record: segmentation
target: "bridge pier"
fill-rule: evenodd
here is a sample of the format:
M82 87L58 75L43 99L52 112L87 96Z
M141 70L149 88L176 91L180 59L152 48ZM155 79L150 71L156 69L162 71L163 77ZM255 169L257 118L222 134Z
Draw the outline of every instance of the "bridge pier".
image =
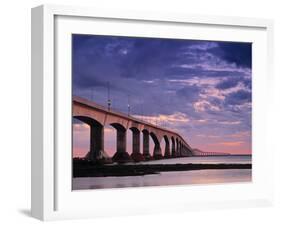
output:
M113 161L121 163L127 162L131 161L131 157L130 156L126 150L126 129L120 125L112 124L112 126L116 129L117 133L117 148L116 152L113 157Z
M132 143L132 151L131 158L136 162L142 161L144 160L144 156L140 153L140 132L139 130L135 128L131 128L133 136Z
M170 148L170 143L167 137L164 137L165 141L165 148L164 157L166 158L170 158L171 157Z
M146 130L144 130L143 133L143 156L145 160L150 160L151 158L151 156L149 152L149 132Z
M170 139L172 140L172 157L176 157L176 153L175 142L174 138Z
M176 141L176 157L179 157L179 142L177 138Z
M182 157L183 153L183 149L182 142L180 142L179 145L179 156Z
M102 153L104 149L104 130L103 126L94 123L90 123L88 124L90 127L90 150L87 155L86 158L93 161L101 160L103 159L103 155Z
M189 157L193 156L192 151L188 148L187 147L187 152Z
M123 153L121 152L126 152L126 131L118 130L117 131L117 152Z
M161 149L160 142L159 138L152 132L151 131L150 135L154 143L153 158L156 159L161 159L163 158Z
M90 149L85 158L92 161L97 162L95 161L104 162L110 162L110 158L109 160L104 154L104 128L102 124L95 120L86 116L75 116L74 118L86 124L90 127Z
M161 149L160 144L155 144L153 154L153 158L156 159L162 159L163 158Z

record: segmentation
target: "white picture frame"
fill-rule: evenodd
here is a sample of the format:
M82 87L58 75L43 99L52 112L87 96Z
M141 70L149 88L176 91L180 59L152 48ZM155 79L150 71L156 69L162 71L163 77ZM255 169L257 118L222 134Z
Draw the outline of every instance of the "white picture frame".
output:
M115 11L66 6L44 5L32 9L32 187L32 194L31 209L32 216L42 220L48 220L136 214L182 211L198 209L259 206L273 204L273 178L268 176L273 172L273 154L269 147L266 136L266 127L267 114L271 109L270 100L272 96L273 74L273 24L271 20L247 18L209 16L174 14L162 14L150 12ZM71 148L69 137L71 130L69 118L63 119L63 115L69 115L71 86L69 82L61 82L69 78L69 60L70 49L65 38L74 29L79 29L79 32L88 32L91 22L100 28L95 31L104 34L119 34L119 32L129 32L128 26L134 26L137 22L141 25L139 30L130 29L131 34L148 36L153 30L150 26L164 28L151 36L170 36L165 26L175 27L174 35L178 35L176 26L187 26L194 27L195 31L189 36L195 39L252 41L256 44L253 49L253 182L248 184L238 183L234 184L181 186L148 188L138 188L86 191L72 192L69 188L71 181L71 162L64 163L63 159L72 154L62 150L62 147ZM126 25L120 30L114 29L116 23L122 23L126 21ZM112 23L107 26L98 26L104 19ZM221 32L208 32L203 29L217 29ZM112 203L109 205L104 203L104 197ZM99 204L98 208L92 205L93 201ZM65 53L61 54L60 48L65 48ZM200 35L196 32L197 28L201 28ZM126 200L116 197L117 193ZM233 34L230 40L229 36L229 30ZM61 124L68 125L62 128ZM235 29L240 32L233 32Z

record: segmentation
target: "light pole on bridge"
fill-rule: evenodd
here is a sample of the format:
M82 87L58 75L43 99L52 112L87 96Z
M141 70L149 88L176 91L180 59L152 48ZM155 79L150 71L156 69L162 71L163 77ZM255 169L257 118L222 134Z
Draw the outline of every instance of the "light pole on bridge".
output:
M127 104L128 108L128 116L130 116L130 109L131 111L130 102L130 95L128 95L128 106Z
M107 100L108 107L108 111L110 111L111 105L110 92L110 84L111 83L107 82L107 89L108 99L107 97L108 101Z

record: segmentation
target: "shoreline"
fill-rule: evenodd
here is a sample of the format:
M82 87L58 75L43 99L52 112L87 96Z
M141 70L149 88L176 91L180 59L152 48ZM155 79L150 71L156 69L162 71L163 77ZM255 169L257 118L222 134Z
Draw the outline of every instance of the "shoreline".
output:
M218 164L199 164L195 163L181 164L156 164L126 165L119 164L117 165L105 165L77 164L76 165L74 161L73 168L73 178L82 177L108 177L112 176L116 177L129 176L142 176L152 174L158 174L162 172L188 171L195 170L203 170L218 169L216 170L225 169L252 169L252 164L226 164L222 163Z

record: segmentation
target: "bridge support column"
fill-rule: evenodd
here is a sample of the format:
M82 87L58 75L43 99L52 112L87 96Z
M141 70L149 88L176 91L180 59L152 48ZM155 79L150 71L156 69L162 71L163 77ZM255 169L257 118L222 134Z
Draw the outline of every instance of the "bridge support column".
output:
M171 157L170 150L170 144L168 140L167 139L165 146L165 151L164 155L166 158L170 158Z
M179 155L179 142L180 141L176 140L176 157L180 156Z
M172 157L176 157L176 150L175 146L175 142L172 138Z
M149 152L149 132L147 131L143 131L143 155L145 159L146 160L150 160L151 158L151 156Z
M184 155L187 156L188 156L188 151L186 146L184 146Z
M158 143L156 143L154 147L153 156L154 159L162 159L163 158L160 144Z
M125 129L121 127L116 127L114 126L117 131L117 150L113 157L113 161L121 163L127 162L131 161L130 155L127 153L126 148L126 129Z
M184 156L187 156L187 150L184 144L183 148Z
M126 152L126 131L123 131L117 130L117 152Z
M90 151L87 156L88 158L89 159L93 161L100 160L103 158L104 143L104 130L103 126L100 125L90 124Z
M182 157L182 149L183 151L182 143L180 141L179 148L179 156Z
M131 129L133 133L133 137L132 141L133 139L132 146L132 152L131 156L134 161L136 162L143 161L144 159L143 155L140 152L140 134L139 130L135 129Z

